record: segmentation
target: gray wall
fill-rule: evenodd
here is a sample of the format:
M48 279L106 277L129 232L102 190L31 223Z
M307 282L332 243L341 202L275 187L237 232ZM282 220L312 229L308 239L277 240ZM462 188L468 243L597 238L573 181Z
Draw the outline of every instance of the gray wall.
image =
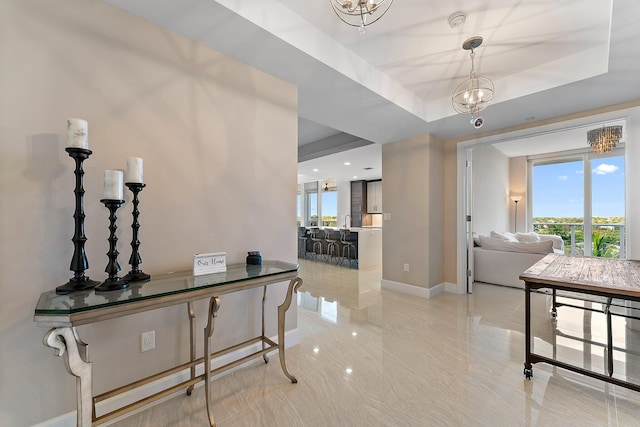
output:
M243 262L248 250L261 250L264 258L296 262L296 200L297 148L297 92L295 87L95 0L65 1L3 1L0 52L0 264L0 426L28 426L75 409L75 379L65 372L63 361L41 342L46 329L37 326L31 318L39 295L69 280L72 249L74 197L73 160L66 154L66 118L79 117L89 121L89 141L93 154L85 163L85 227L90 278L104 280L107 261L108 212L101 202L104 169L125 169L127 156L144 157L146 189L142 192L140 208L142 269L152 274L191 268L193 253L226 251L228 263ZM182 306L81 327L78 333L88 342L95 375L94 392L100 392L187 360L187 308ZM259 292L248 291L223 297L214 342L216 348L254 336L258 322ZM131 194L125 190L127 202L119 212L118 228L120 263L126 274L131 238ZM140 332L155 329L157 350L139 353ZM283 282L268 293L270 313L281 302L286 286ZM199 336L205 324L206 301L197 305ZM269 315L267 335L276 334L275 313ZM294 306L286 329L296 328Z
M443 282L443 189L443 148L441 142L429 134L382 145L384 212L391 215L391 219L384 221L383 236L383 280L426 288L430 288ZM403 268L405 263L409 263L410 271L406 273Z

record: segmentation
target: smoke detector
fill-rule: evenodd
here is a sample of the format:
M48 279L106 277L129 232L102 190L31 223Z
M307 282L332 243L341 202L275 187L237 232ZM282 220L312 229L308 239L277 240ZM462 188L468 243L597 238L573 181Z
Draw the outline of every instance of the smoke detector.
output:
M453 29L463 25L466 21L467 15L465 12L459 11L451 14L448 19L449 26Z

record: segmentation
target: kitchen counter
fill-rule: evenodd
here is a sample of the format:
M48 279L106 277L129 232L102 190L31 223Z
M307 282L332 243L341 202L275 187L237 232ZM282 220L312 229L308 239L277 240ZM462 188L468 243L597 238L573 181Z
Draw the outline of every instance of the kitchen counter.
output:
M382 227L368 227L351 227L347 229L351 232L348 240L354 241L357 263L358 268L363 269L378 267L382 264ZM306 251L307 258L313 251L313 243L308 235ZM325 230L337 231L345 228L327 227L320 228ZM327 244L324 240L322 243L323 250L323 254L327 253ZM338 243L339 256L342 255L342 246ZM305 251L300 250L299 255ZM325 261L324 256L320 260Z
M360 269L374 268L382 265L382 228L367 227L367 228L364 227L357 231L358 237L358 264Z

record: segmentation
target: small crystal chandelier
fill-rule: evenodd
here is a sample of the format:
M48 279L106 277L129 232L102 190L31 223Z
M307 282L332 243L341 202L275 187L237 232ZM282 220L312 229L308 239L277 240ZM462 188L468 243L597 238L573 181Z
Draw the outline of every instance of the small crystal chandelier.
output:
M364 34L366 26L370 25L377 21L387 12L393 1L394 0L329 0L334 11L339 18L348 25L359 27L360 33Z
M469 114L472 118L471 122L477 128L481 127L483 123L480 113L494 97L494 86L490 79L480 76L476 76L474 66L474 58L475 54L474 49L482 44L483 38L478 36L467 39L462 45L463 49L470 50L471 64L471 71L468 78L456 88L452 97L452 103L453 107L458 113L465 114Z
M596 153L601 154L613 151L622 138L622 126L604 126L601 128L595 129L587 132L587 142Z

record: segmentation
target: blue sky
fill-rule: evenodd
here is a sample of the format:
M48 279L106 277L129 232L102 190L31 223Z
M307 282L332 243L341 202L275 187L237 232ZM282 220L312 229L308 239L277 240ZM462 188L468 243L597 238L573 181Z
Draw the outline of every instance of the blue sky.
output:
M583 163L582 161L535 166L533 172L533 217L581 217L585 214L583 208L584 198L584 172ZM592 189L592 215L604 217L617 216L624 216L624 157L612 157L592 160L591 165Z
M334 192L322 192L322 210L323 216L337 216L337 192L333 191Z

